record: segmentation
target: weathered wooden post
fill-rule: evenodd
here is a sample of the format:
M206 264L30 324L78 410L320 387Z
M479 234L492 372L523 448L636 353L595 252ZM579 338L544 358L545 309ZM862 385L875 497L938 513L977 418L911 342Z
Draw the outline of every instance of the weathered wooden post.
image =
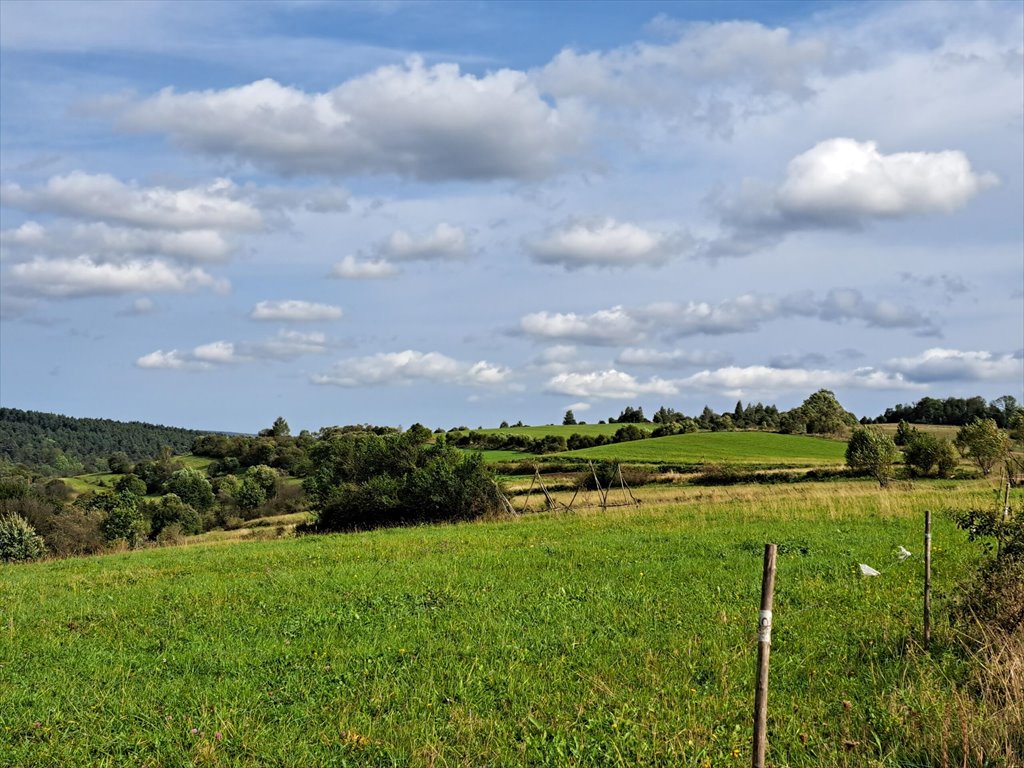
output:
M767 703L771 642L773 598L776 569L777 546L773 544L765 544L764 556L758 638L758 665L755 701L752 768L764 768L765 764L767 744Z
M930 651L931 629L931 612L930 608L931 584L931 511L926 509L925 514L924 553L924 590L923 613L923 644L926 652Z

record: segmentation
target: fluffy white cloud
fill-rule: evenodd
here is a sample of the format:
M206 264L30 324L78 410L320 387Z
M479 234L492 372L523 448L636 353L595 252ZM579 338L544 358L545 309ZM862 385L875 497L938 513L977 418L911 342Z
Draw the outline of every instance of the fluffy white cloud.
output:
M343 315L343 310L337 306L298 300L282 300L280 301L262 301L256 304L250 314L251 319L293 322L322 321L340 319Z
M237 354L233 343L225 341L216 341L198 346L193 350L192 355L198 362L213 364L227 364L241 362L242 358Z
M206 229L175 231L117 227L100 222L70 226L62 225L46 228L35 222L27 222L14 230L0 231L0 245L12 254L79 256L84 255L111 260L142 256L164 256L186 261L219 262L226 260L232 250L232 246L219 231Z
M859 291L851 289L833 289L820 299L808 292L790 294L780 297L746 294L713 304L708 302L659 302L636 308L615 307L588 315L542 312L532 313L521 318L518 333L540 339L572 341L589 344L631 344L647 336L660 336L670 339L699 335L719 335L755 332L765 322L789 318L811 318L834 323L860 321L869 327L910 329L921 335L939 335L934 320L914 308L885 301L868 301ZM641 364L659 364L649 354L644 362L637 356L635 362ZM669 363L669 359L661 358L661 364Z
M939 348L931 348L916 356L892 359L885 366L913 381L921 383L955 381L990 381L997 380L1016 381L1019 385L1024 379L1024 360L1021 353L1001 354L985 351L967 351Z
M239 345L242 352L250 358L290 361L305 355L314 355L326 353L332 345L325 334L320 332L280 331L275 336L261 341L244 343Z
M553 339L573 341L589 344L610 344L631 343L642 336L639 324L623 307L619 306L606 310L601 310L589 315L579 315L575 313L552 313L544 311L526 315L520 320L519 331L525 335L543 339Z
M15 183L0 184L0 203L23 210L43 212L137 227L176 230L220 230L252 231L262 228L264 221L259 210L245 201L234 199L237 188L229 180L219 179L206 186L174 190L163 187L141 187L134 183L127 184L107 174L94 175L76 171L67 175L51 177L43 187L28 190Z
M864 368L848 371L821 369L783 369L760 366L737 367L731 366L712 370L705 370L678 381L680 388L693 388L711 392L723 392L731 397L817 390L824 387L832 389L845 388L891 390L902 390L914 388L913 384L906 381L900 375L869 368Z
M157 260L133 260L122 263L98 263L85 256L72 259L48 259L36 258L29 262L12 265L7 274L7 285L13 290L21 293L51 298L64 298L132 293L180 292L208 288L222 292L229 286L226 281L216 279L200 268L185 269Z
M611 218L574 222L555 230L542 239L526 243L532 259L538 263L559 265L570 270L589 266L604 267L656 266L663 264L677 252L682 244L681 238L647 230L631 223L619 222Z
M177 350L171 350L167 352L157 350L140 357L136 360L136 366L146 369L184 369L201 367L197 362L187 358Z
M329 276L346 279L379 279L388 278L399 274L399 270L395 265L383 260L358 260L353 255L348 255L335 265Z
M656 367L676 367L708 365L718 365L728 361L728 356L723 353L714 351L684 350L661 351L647 348L626 348L616 357L616 362L621 365L636 365Z
M562 373L553 377L547 382L546 389L549 392L577 397L617 399L626 399L646 395L676 395L680 391L674 382L654 377L645 382L640 381L630 374L613 369L603 371Z
M802 100L812 95L811 79L828 57L828 48L824 40L796 38L785 28L769 28L755 22L733 22L688 24L674 29L676 39L669 44L639 43L608 51L578 52L568 48L560 52L548 65L533 73L536 80L549 92L560 98L571 97L627 111L644 110L707 125L717 132L728 133L733 122L782 104Z
M899 217L916 214L949 213L963 206L980 191L997 183L996 175L989 173L976 174L963 152L952 150L937 152L905 152L883 155L873 141L861 142L847 138L835 138L824 141L790 161L785 179L778 188L776 198L779 211L786 215L826 222L855 222L872 217Z
M151 97L119 107L119 124L127 130L165 133L182 146L212 154L232 156L286 174L393 174L427 180L455 179L534 178L556 171L564 155L574 151L585 122L573 108L549 105L525 73L504 69L478 77L460 72L457 64L440 64L428 68L420 58L410 58L404 66L386 66L347 81L326 93L310 93L266 79L236 88L180 93L168 88Z
M411 234L403 230L398 230L376 248L375 255L379 258L389 262L402 261L436 260L460 260L466 258L470 253L467 235L463 229L441 222L432 231L419 235Z
M993 173L976 173L962 151L881 153L874 141L863 142L848 138L833 138L821 142L789 161L785 180L774 186L749 178L735 194L722 196L714 202L721 218L722 234L699 243L695 253L713 259L745 256L777 245L789 232L808 229L857 228L872 220L901 218L927 214L948 214L960 208L980 192L999 183Z
M313 383L335 385L345 387L356 387L423 380L454 384L480 386L491 386L505 384L512 374L510 369L482 361L471 363L460 361L440 353L408 350L394 353L379 353L371 356L352 358L339 362L327 373L312 377Z
M279 331L275 336L258 341L238 342L219 340L199 345L188 351L171 350L166 352L160 349L136 359L136 365L142 368L192 370L209 370L221 366L268 361L288 362L305 355L323 354L329 350L331 345L325 334L318 332L306 333L294 331Z

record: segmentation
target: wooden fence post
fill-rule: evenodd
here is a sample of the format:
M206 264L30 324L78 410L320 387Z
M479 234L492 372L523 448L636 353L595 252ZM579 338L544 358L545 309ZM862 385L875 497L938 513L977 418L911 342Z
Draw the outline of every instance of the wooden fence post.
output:
M752 768L764 768L765 764L767 744L767 703L774 586L776 571L777 546L773 544L766 544L764 554L758 640L758 665L755 701Z
M923 613L923 644L926 652L930 651L931 631L931 607L930 603L931 593L931 511L926 509L925 514L924 553L924 590Z

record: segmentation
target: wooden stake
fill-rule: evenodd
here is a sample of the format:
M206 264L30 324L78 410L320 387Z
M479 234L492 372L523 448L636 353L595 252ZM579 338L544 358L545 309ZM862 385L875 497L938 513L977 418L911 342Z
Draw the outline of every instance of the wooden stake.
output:
M777 546L773 544L765 544L761 598L759 617L758 652L758 666L755 701L752 768L764 768L767 748L767 703L771 641L773 599L776 568Z
M923 644L926 652L930 651L931 631L931 608L930 604L931 592L931 511L926 509L925 514L924 555L924 593L923 616Z
M592 462L588 462L593 475L599 496L602 501L602 509L605 509L607 505L607 499L597 475L596 470Z

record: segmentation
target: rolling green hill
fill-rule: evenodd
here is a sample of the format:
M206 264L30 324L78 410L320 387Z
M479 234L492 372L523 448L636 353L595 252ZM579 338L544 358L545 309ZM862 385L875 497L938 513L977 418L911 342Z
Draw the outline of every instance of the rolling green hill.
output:
M70 469L65 464L79 462L89 466L115 452L125 452L131 460L152 458L166 445L179 454L188 452L195 437L207 432L138 422L121 422L108 419L78 418L56 414L0 407L0 458L15 463L25 463L31 465L48 465L58 470Z

